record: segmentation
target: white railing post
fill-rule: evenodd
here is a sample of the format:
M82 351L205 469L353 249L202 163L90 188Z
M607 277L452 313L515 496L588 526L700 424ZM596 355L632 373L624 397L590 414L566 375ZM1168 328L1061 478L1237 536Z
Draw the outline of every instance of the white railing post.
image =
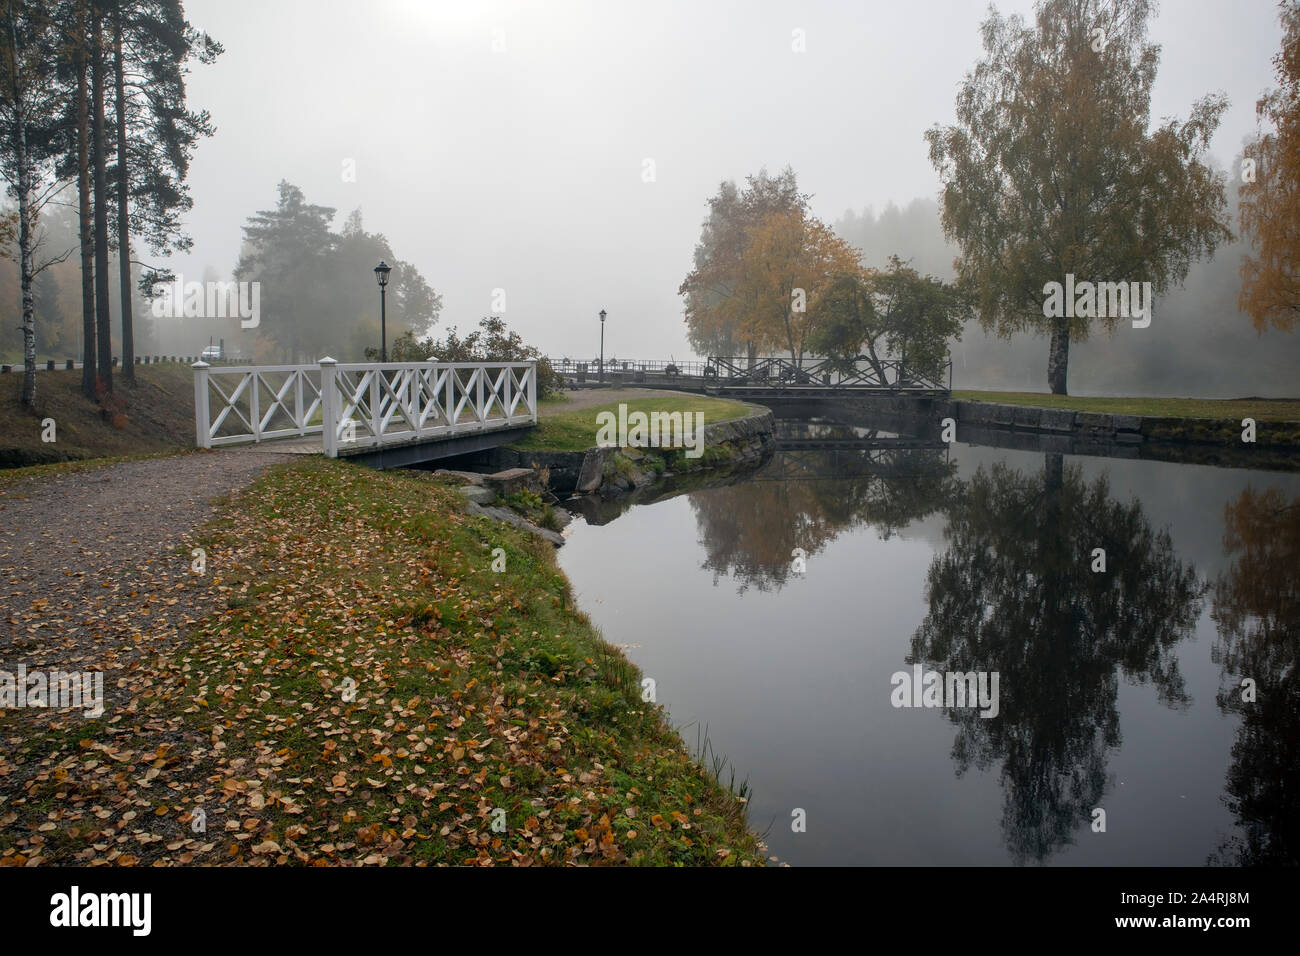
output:
M319 360L321 379L321 398L323 449L325 457L337 458L338 446L338 420L341 409L337 385L337 361L327 356Z
M433 407L435 416L439 406L442 402L442 398L438 394L438 358L435 356L429 356L426 361L430 364L428 383L429 385L429 405ZM449 422L444 410L443 418Z
M200 360L192 366L195 372L194 385L194 403L196 427L196 441L199 448L211 448L211 435L208 378L210 365Z
M486 411L484 405L483 386L484 378L486 374L485 367L480 365L475 371L476 385L476 396L475 413L477 419L480 423L486 421Z
M250 375L250 387L251 391L249 396L250 420L253 427L253 441L260 444L262 428L260 405L260 375L255 369Z
M458 380L454 365L447 365L446 392L444 412L448 426L454 426L457 422L455 399L455 385Z
M381 394L379 381L382 374L382 366L378 366L369 372L370 378L370 397L371 429L374 445L380 444L382 435L382 422L380 405L381 401Z
M423 430L423 418L421 410L421 402L424 384L424 370L419 369L408 372L406 382L406 396L409 410L411 429L418 433Z
M528 387L527 392L528 396L527 400L532 422L536 425L537 419L537 363L533 360L529 374Z
M402 370L399 374L401 385L400 393L401 397L400 404L408 426L412 430L418 432L419 428L418 408L412 390L412 384L418 377L419 373L408 370Z

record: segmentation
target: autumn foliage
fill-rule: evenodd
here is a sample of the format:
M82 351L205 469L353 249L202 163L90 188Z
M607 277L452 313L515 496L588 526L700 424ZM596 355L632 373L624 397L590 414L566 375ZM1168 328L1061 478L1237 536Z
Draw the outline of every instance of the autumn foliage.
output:
M686 320L691 344L703 354L756 354L760 351L788 351L791 356L800 357L821 317L819 309L836 276L859 269L859 253L810 212L808 195L799 192L794 172L788 168L774 178L764 171L747 179L744 190L725 182L709 203L711 210L695 253L695 266L678 290L686 299Z
M1228 104L1221 94L1209 94L1194 103L1188 119L1166 118L1153 125L1149 112L1161 50L1147 39L1147 25L1155 10L1151 0L1039 0L1032 24L1019 15L1001 16L993 7L981 28L984 54L958 90L956 124L932 127L926 134L932 163L943 179L942 219L945 235L959 244L958 280L974 297L983 327L1004 337L1026 331L1049 336L1047 380L1053 394L1066 394L1070 343L1087 337L1096 324L1113 330L1115 318L1045 316L1043 287L1073 274L1095 281L1150 281L1157 296L1184 281L1193 262L1229 239L1223 175L1207 162L1208 145Z
M1240 308L1249 314L1256 329L1262 333L1270 324L1281 330L1292 330L1300 319L1300 5L1293 0L1281 4L1284 33L1282 49L1274 61L1280 88L1267 93L1256 105L1260 121L1270 125L1273 131L1261 134L1246 151L1243 161L1254 164L1253 176L1244 172L1240 193L1241 232L1256 248L1243 260Z
M399 470L377 472L315 457L264 474L180 551L202 544L209 560L200 595L217 610L175 632L157 619L183 595L170 577L155 586L138 578L112 600L122 620L96 622L104 637L88 644L78 666L105 670L110 694L102 721L57 709L6 710L0 725L0 865L255 865L761 865L765 856L745 822L745 804L693 761L659 705L642 700L641 673L577 611L550 544L488 518L464 513L454 488ZM506 573L493 572L494 548L505 554Z

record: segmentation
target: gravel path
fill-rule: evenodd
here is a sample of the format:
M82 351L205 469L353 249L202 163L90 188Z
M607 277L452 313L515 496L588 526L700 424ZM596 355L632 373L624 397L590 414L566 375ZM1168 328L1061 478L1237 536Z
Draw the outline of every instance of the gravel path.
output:
M187 536L214 514L212 500L248 485L269 464L292 460L293 456L256 449L238 449L119 463L96 469L24 480L0 489L0 670L14 673L18 663L29 669L102 670L107 690L140 654L163 652L184 629L215 609L203 577L192 573Z

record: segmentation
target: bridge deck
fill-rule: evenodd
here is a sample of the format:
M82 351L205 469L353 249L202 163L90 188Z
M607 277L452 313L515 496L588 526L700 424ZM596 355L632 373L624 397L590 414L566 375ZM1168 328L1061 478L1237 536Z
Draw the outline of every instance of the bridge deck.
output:
M301 438L287 438L273 439L255 443L234 444L223 447L243 452L269 452L281 454L302 455L323 455L323 442L319 439L299 439Z

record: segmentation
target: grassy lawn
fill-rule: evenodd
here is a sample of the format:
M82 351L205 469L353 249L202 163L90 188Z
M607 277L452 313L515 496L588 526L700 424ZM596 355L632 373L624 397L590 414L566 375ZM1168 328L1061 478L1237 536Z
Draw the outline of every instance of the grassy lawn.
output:
M978 401L1014 405L1025 405L1092 412L1173 418L1222 419L1240 419L1250 417L1258 421L1300 421L1300 399L1222 400L1179 398L1081 397L1073 396L1056 396L1042 393L953 390L953 400Z
M114 377L117 397L126 402L117 426L103 417L97 404L80 393L81 370L37 371L35 411L21 406L22 373L0 374L0 466L31 465L81 459L128 456L194 446L195 440L193 406L193 372L188 366L169 364L136 367L137 386L124 385L119 369ZM54 418L56 442L42 442L42 420Z
M0 807L0 866L42 863L323 865L762 864L762 848L745 823L744 803L695 763L657 705L641 701L641 674L577 612L551 546L515 528L463 512L457 491L428 477L311 457L273 469L222 507L221 517L198 535L208 554L207 574L225 609L201 625L181 649L143 663L131 678L130 702L120 698L97 720L74 714L46 726L19 726L33 711L5 714L9 764L23 782ZM203 808L207 829L192 831L197 808Z
M586 408L565 410L563 401L543 401L539 406L539 424L523 441L513 446L523 450L556 451L583 451L596 445L597 414L607 411L617 415L620 402L616 401ZM634 411L670 413L679 412L703 412L705 425L745 417L751 411L745 404L730 400L699 396L665 394L660 396L624 400L630 414Z

